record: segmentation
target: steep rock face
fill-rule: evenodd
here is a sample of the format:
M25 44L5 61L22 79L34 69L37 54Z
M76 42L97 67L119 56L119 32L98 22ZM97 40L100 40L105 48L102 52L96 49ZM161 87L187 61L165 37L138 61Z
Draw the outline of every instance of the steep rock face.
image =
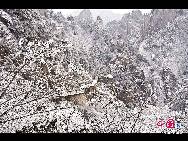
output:
M90 10L86 9L80 12L80 13L76 18L77 23L85 30L88 32L90 32L92 28L93 20L92 15Z
M81 22L81 20L85 21L83 20L90 22L92 21L92 15L90 10L86 9L82 11L81 11L79 15L78 14L78 18Z
M4 10L3 13L7 12L6 14L13 19L16 18L16 21L13 20L12 25L7 25L1 22L1 25L3 29L0 33L4 35L1 38L2 43L1 46L1 77L1 99L7 100L16 98L20 96L29 95L27 99L32 101L32 99L39 98L39 99L45 96L60 95L73 95L80 92L80 84L83 84L87 81L91 81L90 76L86 74L81 65L76 67L75 66L79 60L75 60L73 56L77 57L79 50L74 50L76 49L67 47L71 45L65 41L63 41L64 38L58 35L56 27L53 31L49 32L48 29L55 27L53 25L46 26L51 22L54 22L55 26L59 25L54 21L47 21L47 19L41 17L39 11L35 10ZM21 28L28 31L31 27L32 31L22 33ZM10 26L14 30L18 32L15 38L15 33L10 30ZM45 23L40 31L38 27L43 23ZM85 73L82 77L81 73ZM50 95L50 91L54 92ZM46 38L45 34L49 35Z
M150 25L151 29L150 29L152 33L153 33L160 30L161 29L169 22L172 22L176 17L186 15L187 11L186 13L187 10L183 9L155 9L151 11L152 15L150 19Z
M187 17L186 16L182 16L177 18L176 18L174 22L172 23L168 23L166 27L162 29L150 38L146 39L144 42L145 45L139 46L141 51L143 47L146 52L144 53L143 51L143 55L147 55L149 62L150 60L152 64L156 64L161 67L167 67L171 69L172 71L177 77L182 75L186 67L187 54L186 43L187 42L185 38L186 34L186 26L179 23L184 19L184 22L181 22L182 23L186 23L187 19ZM148 57L151 56L150 59Z
M131 13L125 14L122 18L120 22L120 28L121 26L123 30L126 31L124 34L126 36L128 43L132 45L133 44L139 40L140 40L142 32L141 34L141 32L143 20L144 16L142 15L141 11L137 10L138 11L134 11Z
M180 100L177 100L181 97L185 97L185 93L183 94L180 86L178 85L182 85L181 79L185 79L186 77L187 55L187 41L184 36L187 36L186 30L187 32L187 27L185 23L187 22L187 16L185 13L178 16L178 10L173 10L169 11L168 10L164 10L162 11L158 11L160 16L161 12L165 15L163 16L168 16L174 19L167 19L168 21L166 26L161 26L158 31L153 34L150 38L148 38L141 43L139 49L139 53L143 55L148 61L151 66L155 69L155 72L159 74L160 79L162 83L162 88L160 96L163 95L164 98L165 96L165 103L171 104L172 109L177 110L184 109L185 111L185 101L184 99ZM175 17L171 16L167 15L169 14L175 14ZM168 11L169 12L168 14L164 13ZM155 13L152 15L154 16L157 14ZM160 21L165 22L164 20L160 20ZM173 105L172 101L175 101ZM175 103L179 103L179 105L175 104ZM175 97L180 97L176 99ZM167 72L164 70L168 70ZM171 81L173 82L168 82Z

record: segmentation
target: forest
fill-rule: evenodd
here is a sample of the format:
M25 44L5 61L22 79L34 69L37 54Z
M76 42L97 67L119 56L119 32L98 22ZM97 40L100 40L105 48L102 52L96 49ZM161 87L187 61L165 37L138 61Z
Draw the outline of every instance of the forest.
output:
M179 134L184 133L188 133L188 24L188 9L153 9L150 13L144 14L139 10L135 10L122 16L121 20L113 20L105 24L100 16L94 19L90 10L86 8L76 16L72 16L64 17L61 12L54 12L53 9L0 9L0 133L175 133ZM168 126L168 119L173 119L174 123Z

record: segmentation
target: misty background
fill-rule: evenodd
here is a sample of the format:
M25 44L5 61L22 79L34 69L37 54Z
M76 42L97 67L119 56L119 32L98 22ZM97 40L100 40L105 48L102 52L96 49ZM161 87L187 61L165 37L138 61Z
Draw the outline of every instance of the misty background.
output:
M103 23L105 24L111 21L116 20L121 20L121 18L122 18L124 14L130 13L134 10L140 10L143 14L148 13L150 13L152 9L88 9L91 11L93 19L96 20L97 16L99 16L103 19ZM63 16L67 17L71 15L74 16L78 16L80 12L84 10L85 9L53 9L54 12L61 12Z

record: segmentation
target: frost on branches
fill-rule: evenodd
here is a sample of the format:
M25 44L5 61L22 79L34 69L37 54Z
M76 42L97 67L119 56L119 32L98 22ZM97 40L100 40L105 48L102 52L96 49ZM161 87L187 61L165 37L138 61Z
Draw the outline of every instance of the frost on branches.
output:
M188 15L186 9L155 9L149 14L143 14L138 10L132 12L124 15L120 21L112 21L104 25L103 20L100 15L94 20L90 10L84 10L77 16L68 16L66 19L60 12L56 13L52 10L42 9L0 9L0 133L14 133L18 132L27 133L67 133L71 132L82 133L187 133L188 91L188 72L187 43Z

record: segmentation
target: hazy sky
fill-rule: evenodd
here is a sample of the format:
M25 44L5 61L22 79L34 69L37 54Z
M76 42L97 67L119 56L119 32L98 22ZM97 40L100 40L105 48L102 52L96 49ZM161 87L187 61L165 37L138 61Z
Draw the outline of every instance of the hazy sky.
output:
M98 10L96 11L110 11L116 14L121 14L121 15L132 11L133 10L137 10L135 9L89 9L92 11L90 12ZM54 9L54 11L61 11L64 16L72 15L75 16L79 14L79 12L83 10L84 9ZM138 9L142 11L142 13L148 13L152 10L150 9Z

